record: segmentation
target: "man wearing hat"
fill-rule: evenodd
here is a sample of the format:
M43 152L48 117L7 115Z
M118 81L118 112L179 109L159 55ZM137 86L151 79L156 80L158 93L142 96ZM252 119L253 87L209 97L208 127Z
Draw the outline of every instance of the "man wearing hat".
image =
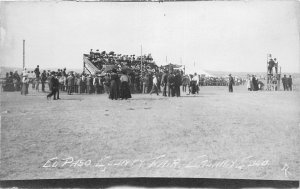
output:
M90 59L93 60L94 58L94 53L92 48L90 51Z
M163 96L167 96L167 89L168 75L168 71L166 70L164 70L164 72L162 76L161 83L161 84L163 87Z
M57 76L55 76L55 72L51 72L51 76L52 76L50 81L51 85L50 83L51 89L51 93L47 95L47 101L50 97L51 99L51 96L55 96L53 98L53 100L57 100L56 95L58 91L59 86L59 82L57 78Z
M68 78L67 76L67 81L68 91L67 89L68 95L71 95L73 91L74 81L73 73L71 72L70 71Z
M273 59L271 58L268 63L268 70L269 74L272 74L272 70L275 65L275 63Z
M288 90L287 85L287 79L285 74L283 78L282 77L282 82L284 90L284 91Z
M55 78L56 92L56 99L60 99L59 96L59 91L60 87L59 76L58 78L59 74L57 73L55 74Z
M45 83L47 79L46 71L44 70L41 75L41 81L42 87L42 91L45 92Z
M92 79L90 73L86 79L86 93L90 94L92 91L91 92Z
M100 58L100 53L98 48L94 54L94 58L96 59Z
M231 75L230 73L229 75L229 92L233 92L233 88L234 80L232 76Z
M39 87L40 77L39 65L37 65L37 66L34 71L34 72L36 76L36 90L39 91Z
M292 91L292 77L290 74L288 79L287 77L287 83L286 81L287 85L287 90Z

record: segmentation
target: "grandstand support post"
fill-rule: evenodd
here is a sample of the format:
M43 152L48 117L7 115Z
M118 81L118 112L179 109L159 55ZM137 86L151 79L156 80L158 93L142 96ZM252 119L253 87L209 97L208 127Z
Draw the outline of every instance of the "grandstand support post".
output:
M25 40L23 40L23 71L25 67Z

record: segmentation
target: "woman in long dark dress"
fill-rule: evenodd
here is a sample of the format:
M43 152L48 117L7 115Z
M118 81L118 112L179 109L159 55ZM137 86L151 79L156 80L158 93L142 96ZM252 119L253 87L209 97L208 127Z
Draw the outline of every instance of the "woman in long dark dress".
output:
M253 91L257 91L258 89L258 84L256 79L254 75L252 76L253 88L254 88Z
M130 81L128 76L126 75L126 71L122 71L122 74L120 78L121 83L120 96L121 99L125 99L128 100L126 99L131 98L131 94L129 84Z
M117 70L115 69L113 69L111 74L110 83L110 88L109 99L116 100L119 98L119 80L118 82L119 78L117 72Z

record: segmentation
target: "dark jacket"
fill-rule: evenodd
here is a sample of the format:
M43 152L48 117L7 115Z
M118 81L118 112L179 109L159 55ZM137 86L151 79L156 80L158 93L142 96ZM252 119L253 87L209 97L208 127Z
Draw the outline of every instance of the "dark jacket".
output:
M60 88L59 87L59 80L55 77L52 76L51 80L50 81L52 90Z
M175 86L181 86L182 85L182 81L181 76L179 73L175 75L174 80Z
M41 75L41 82L44 82L42 83L46 82L47 78L46 73L44 71Z
M229 79L229 85L233 85L234 84L234 80L232 76L230 76Z
M168 74L166 73L165 72L162 76L161 83L164 84L168 82Z

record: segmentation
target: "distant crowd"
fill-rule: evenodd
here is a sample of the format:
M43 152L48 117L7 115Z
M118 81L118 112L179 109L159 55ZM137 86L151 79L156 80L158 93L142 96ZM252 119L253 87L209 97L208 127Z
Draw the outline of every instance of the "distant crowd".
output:
M260 81L253 75L245 79L229 76L228 78L224 77L204 77L195 73L186 76L182 70L170 68L159 68L158 71L145 70L141 73L134 72L127 69L121 69L119 70L114 68L110 71L104 74L100 74L76 73L72 71L67 71L66 68L55 71L47 70L40 71L39 64L33 71L28 71L25 67L20 75L17 71L6 73L5 81L2 85L4 91L21 91L21 94L27 95L29 85L30 83L33 90L46 92L46 85L50 96L54 95L54 99L59 99L59 91L65 92L69 95L76 94L107 94L112 99L126 99L131 98L131 93L142 93L157 94L162 93L162 96L179 97L183 91L186 95L199 93L200 87L203 86L228 86L232 89L232 86L243 85L247 83L247 89L250 91L264 90L264 83ZM292 90L292 79L290 75L288 79L285 74L281 81L285 90Z
M182 85L182 92L189 94L194 94L199 93L200 86L224 86L229 85L225 78L202 77L196 73L192 75L185 75L182 70L172 69L163 69L158 72L147 71L147 70L140 75L133 72L129 72L126 70L119 71L114 69L110 72L103 75L95 75L84 73L76 73L72 71L67 72L66 68L55 71L47 70L40 71L39 65L32 71L28 71L25 67L20 75L17 71L6 74L5 83L1 84L5 91L21 91L21 94L26 95L28 94L29 83L33 89L39 92L39 91L46 92L46 85L49 91L52 91L53 85L58 91L67 92L68 95L75 94L112 94L111 90L113 81L114 79L119 92L120 90L121 90L122 80L127 80L130 94L135 93L157 93L155 94L163 93L163 96L180 96L180 88ZM111 98L120 98L117 91L115 97ZM53 77L58 80L54 82Z
M70 94L76 93L81 94L101 94L105 93L109 94L112 71L101 76L84 73L67 72L66 68L57 70L57 71L44 70L41 73L38 65L33 71L29 71L25 68L21 74L16 71L14 72L6 73L5 82L1 85L5 91L20 91L24 94L29 90L21 91L22 87L23 83L27 85L31 84L32 88L38 91L41 83L41 91L45 92L45 86L48 85L48 89L51 89L51 83L50 81L53 76L57 77L59 85L59 90L66 92ZM170 87L169 91L172 91L173 85L175 89L178 86L182 86L184 92L188 92L188 94L192 94L193 81L196 81L197 89L201 86L228 86L229 82L228 78L222 77L202 77L197 74L191 75L185 75L182 70L173 69L170 71L166 69L158 71L158 73L145 71L141 75L134 72L127 72L126 70L116 71L120 78L125 72L128 77L129 86L131 93L150 93L155 82L158 92L162 92L163 85L167 83ZM247 89L250 91L264 90L264 83L260 81L253 75L249 75L247 79L237 78L233 78L233 86L243 85L247 82ZM291 75L287 78L285 74L282 80L283 90L292 90L292 80ZM173 93L174 97L178 93ZM172 92L171 92L170 96L172 96ZM176 77L176 79L172 79Z

